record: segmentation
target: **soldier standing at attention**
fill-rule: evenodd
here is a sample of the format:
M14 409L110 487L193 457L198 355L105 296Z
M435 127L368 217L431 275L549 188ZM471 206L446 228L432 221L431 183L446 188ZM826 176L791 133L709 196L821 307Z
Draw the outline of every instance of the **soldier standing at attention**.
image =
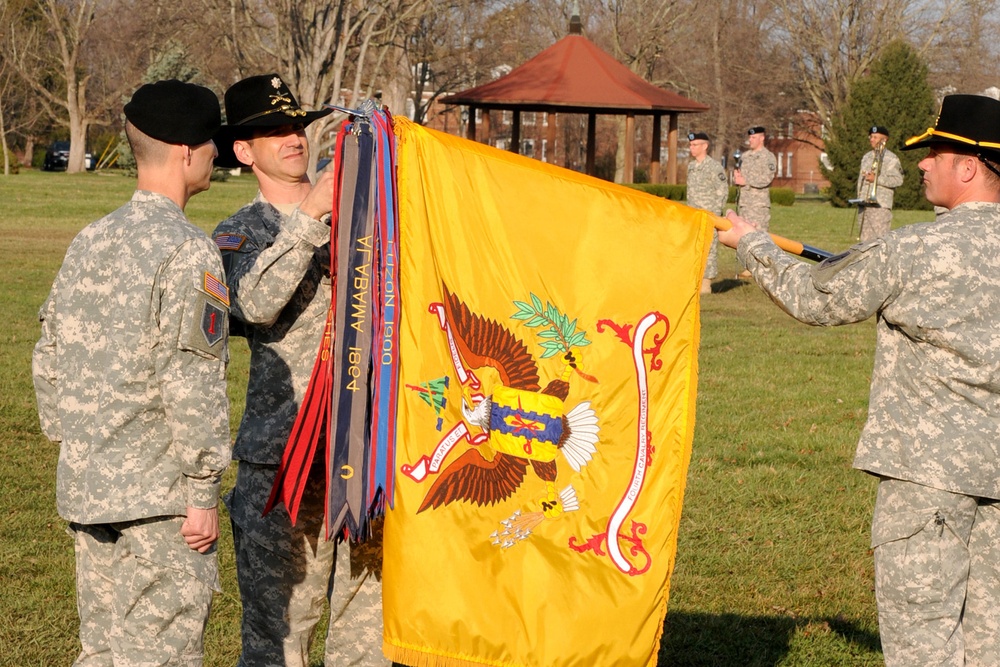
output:
M749 150L742 155L741 166L734 171L734 184L740 186L738 212L741 217L754 223L757 229L765 232L769 231L770 211L770 186L775 176L777 164L774 154L765 147L766 131L764 127L756 126L748 130ZM750 278L749 272L743 270L738 277L742 278Z
M879 478L871 538L875 561L875 588L883 652L887 667L912 667L916 665L1000 666L1000 351L1000 249L995 240L1000 221L1000 101L977 95L945 96L935 127L907 141L904 150L926 147L929 153L919 164L928 201L945 209L934 222L903 227L813 266L782 253L766 235L730 212L733 229L720 233L720 242L737 249L738 259L770 297L797 320L828 327L877 317L877 338L867 421L858 444L853 466Z
M869 139L872 149L863 156L857 183L857 196L859 200L866 201L872 192L873 182L876 204L862 204L861 216L860 241L865 242L883 236L889 232L891 225L894 190L903 184L904 176L899 158L885 147L890 133L885 127L876 125L870 128ZM878 153L882 153L877 175L875 172L876 159Z
M687 172L687 185L686 196L688 205L708 211L716 215L722 215L729 193L728 180L721 164L708 154L710 140L706 132L688 133L690 155L692 159L688 161ZM717 256L717 232L713 231L713 237L700 290L701 294L711 294L711 280L718 275Z
M33 373L42 430L49 439L60 444L56 491L59 514L67 520L75 543L77 600L82 650L74 664L81 667L117 665L200 665L213 591L219 590L215 545L219 531L217 507L221 478L231 456L226 385L228 298L219 252L207 235L187 221L183 209L191 196L208 189L216 150L212 138L222 121L217 97L207 88L172 80L143 85L125 106L126 132L138 169L137 189L129 203L83 229L73 240L41 312L42 335L34 350Z
M248 343L251 354L246 406L232 456L240 462L234 490L225 498L232 522L238 579L243 607L240 667L306 667L313 633L328 599L330 614L324 656L327 667L346 665L378 666L390 664L382 655L381 574L381 522L376 522L374 536L355 546L325 535L325 443L316 454L294 526L284 504L263 515L287 441L310 380L331 304L330 229L334 179L332 170L322 173L313 186L307 176L310 152L304 128L332 110L303 111L277 73L246 78L232 85L225 93L227 124L219 132L217 166L250 168L259 183L258 197L218 225L213 236L221 252L232 291L232 313Z

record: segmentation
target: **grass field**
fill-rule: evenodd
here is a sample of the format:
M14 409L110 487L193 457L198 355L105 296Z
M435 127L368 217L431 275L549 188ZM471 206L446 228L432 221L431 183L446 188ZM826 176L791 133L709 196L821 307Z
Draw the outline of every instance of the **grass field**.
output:
M868 544L868 529L875 481L850 467L854 446L865 417L874 335L872 323L836 329L815 329L800 325L779 311L755 286L735 280L735 253L720 249L720 277L702 304L702 336L697 424L670 603L659 661L661 665L761 666L881 665ZM54 475L58 450L39 433L30 370L31 351L38 334L37 314L70 240L80 228L126 201L135 184L130 178L99 173L70 175L31 172L0 179L0 306L7 323L0 347L0 504L7 509L0 525L0 666L69 665L77 651L72 545L55 510ZM773 210L772 231L824 249L839 250L849 246L853 212L813 203ZM216 598L207 639L206 666L234 665L238 651L239 611L227 519L219 549L225 593ZM242 176L219 184L193 199L186 211L195 223L207 230L255 194L254 180ZM246 344L234 339L229 381L234 428L242 411L247 365ZM897 224L931 219L928 212L897 212Z

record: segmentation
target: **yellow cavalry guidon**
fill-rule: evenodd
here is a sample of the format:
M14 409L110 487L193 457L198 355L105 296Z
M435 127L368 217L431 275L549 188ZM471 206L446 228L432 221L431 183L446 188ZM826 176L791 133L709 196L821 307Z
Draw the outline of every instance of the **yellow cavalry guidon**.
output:
M655 665L666 609L694 425L699 327L699 287L713 227L706 213L549 165L397 120L400 221L400 365L395 508L387 513L383 564L384 650L391 659L413 666Z

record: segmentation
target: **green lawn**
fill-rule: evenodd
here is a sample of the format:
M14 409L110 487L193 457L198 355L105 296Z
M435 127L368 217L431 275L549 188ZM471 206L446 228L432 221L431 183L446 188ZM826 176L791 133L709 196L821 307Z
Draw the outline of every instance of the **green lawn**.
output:
M703 300L701 371L696 433L660 665L880 665L868 532L874 481L850 467L854 444L865 417L874 335L873 324L826 330L809 328L788 318L752 285L735 281L735 253L722 248L715 293ZM0 524L0 666L69 665L77 651L72 546L55 511L54 473L58 450L39 433L30 373L30 354L38 334L37 313L73 235L86 224L122 204L134 187L133 179L99 172L73 175L30 172L0 179L0 305L8 322L0 347L0 500L7 514ZM773 210L772 231L833 252L849 246L853 212L811 203ZM206 667L234 665L238 651L239 607L227 521L219 549L225 593L216 599L207 639ZM254 179L241 177L217 184L192 200L186 211L195 223L207 230L255 195ZM234 428L242 411L247 362L245 343L234 340L230 379ZM930 212L900 212L896 224L931 219Z

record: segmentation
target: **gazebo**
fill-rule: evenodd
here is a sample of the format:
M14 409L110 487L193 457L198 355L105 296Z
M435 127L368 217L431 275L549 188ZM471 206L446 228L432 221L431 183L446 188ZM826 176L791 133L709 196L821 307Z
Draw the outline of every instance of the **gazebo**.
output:
M650 182L660 182L661 118L668 115L668 152L666 183L677 183L677 148L678 114L683 113L699 113L709 110L708 106L655 86L642 79L582 35L580 17L575 13L570 22L570 34L503 76L491 82L442 98L444 104L469 106L467 133L469 139L476 140L476 110L511 110L513 115L510 151L519 152L522 112L587 114L586 174L595 175L596 115L625 115L625 182L632 182L635 157L635 116L650 114L653 118L650 175ZM555 145L555 122L549 122L549 145ZM485 133L489 133L489 115L482 114Z

